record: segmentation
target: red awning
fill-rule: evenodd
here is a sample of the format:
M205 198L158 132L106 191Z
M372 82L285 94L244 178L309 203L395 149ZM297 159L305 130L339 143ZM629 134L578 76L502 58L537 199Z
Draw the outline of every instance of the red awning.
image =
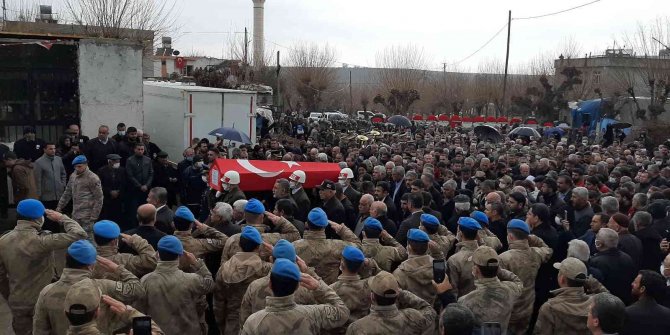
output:
M473 119L469 117L465 116L467 117L463 117L462 120L464 122L473 122Z
M526 124L538 124L537 120L533 119L527 119L525 123Z
M277 161L253 160L217 159L211 168L208 178L208 184L214 189L221 191L221 179L225 172L232 170L237 171L240 175L240 182L239 186L242 191L271 191L276 180L280 178L284 178L288 179L294 171L301 170L305 172L306 176L306 183L302 186L305 188L313 188L327 179L333 181L337 181L340 171L339 164L331 163L297 162Z
M501 116L496 119L496 122L501 123L507 123L508 121L509 120L505 117Z
M439 118L438 116L439 121L449 121L449 116L445 114L441 114L440 116L439 114Z
M493 116L489 116L486 118L486 122L496 122L496 118Z
M438 120L437 116L433 115L429 115L427 118L427 121L438 121Z
M482 116L476 116L475 118L474 116L473 122L484 122L487 120Z
M451 121L460 121L462 120L460 116L458 115L452 115L451 117Z
M543 127L554 127L554 126L553 122L545 122L543 125Z
M423 116L418 114L416 115L414 115L412 119L412 120L417 121L423 121Z
M511 124L523 122L522 121L520 118L518 118L515 117L511 119L510 122Z
M379 117L373 117L371 120L372 123L383 123L384 121L384 119Z

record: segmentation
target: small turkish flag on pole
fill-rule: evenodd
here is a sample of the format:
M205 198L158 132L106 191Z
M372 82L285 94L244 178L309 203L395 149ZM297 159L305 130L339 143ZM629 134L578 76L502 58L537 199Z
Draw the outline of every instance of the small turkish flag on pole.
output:
M337 181L340 171L339 165L335 163L325 163L282 161L247 160L221 159L217 159L211 167L208 180L208 184L214 189L221 191L221 179L225 172L233 170L240 174L240 189L244 191L268 191L272 189L276 180L282 178L288 179L292 172L298 170L304 171L306 175L306 181L303 188L311 188L320 185L322 181L328 179L333 181Z

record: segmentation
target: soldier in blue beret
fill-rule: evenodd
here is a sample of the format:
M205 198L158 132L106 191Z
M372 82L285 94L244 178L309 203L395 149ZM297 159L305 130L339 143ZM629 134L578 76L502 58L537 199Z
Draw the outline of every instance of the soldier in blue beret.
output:
M445 259L454 245L456 238L448 229L445 229L447 235L440 235L438 231L440 227L440 222L438 218L430 214L421 214L421 229L429 236L430 240L436 243L438 247L436 248L430 248L430 255L435 259Z
M426 301L435 301L436 293L432 285L433 270L432 265L433 260L428 251L430 239L428 235L422 230L413 228L408 231L407 236L408 243L407 250L409 254L408 260L402 262L399 266L393 273L402 289L407 290L413 293Z
M458 222L458 231L457 235L460 242L456 244L457 252L448 258L447 262L449 271L449 277L452 283L453 289L457 296L463 296L469 293L475 289L474 277L472 273L472 262L468 260L479 245L477 240L478 232L482 227L475 219L468 217L461 217Z
M174 213L173 223L175 228L174 235L182 242L184 249L192 253L199 258L204 258L206 254L214 252L216 253L221 252L228 237L214 228L199 222L189 208L185 206L180 206Z
M484 212L479 211L475 211L469 216L476 220L480 224L481 228L478 232L479 238L480 236L480 241L496 250L501 250L503 246L502 242L499 239L489 228L489 220L487 216Z
M98 254L124 267L139 278L152 271L156 268L157 261L153 247L144 239L138 235L121 234L119 226L115 222L108 220L102 220L94 224L93 229L94 239ZM109 275L102 267L94 266L92 278L110 279ZM119 237L133 250L137 254L125 253L119 253Z
M384 229L380 221L375 218L369 217L364 224L363 231L362 250L366 257L373 259L382 270L391 271L392 264L404 261L407 257L407 251L395 238Z

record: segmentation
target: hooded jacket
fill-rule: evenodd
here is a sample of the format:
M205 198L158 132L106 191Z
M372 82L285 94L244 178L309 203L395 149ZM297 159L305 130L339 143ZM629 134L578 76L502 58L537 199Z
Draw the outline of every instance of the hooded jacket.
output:
M17 159L14 165L11 169L10 174L12 181L15 203L25 199L38 199L37 189L33 171L33 163L27 160L21 159Z

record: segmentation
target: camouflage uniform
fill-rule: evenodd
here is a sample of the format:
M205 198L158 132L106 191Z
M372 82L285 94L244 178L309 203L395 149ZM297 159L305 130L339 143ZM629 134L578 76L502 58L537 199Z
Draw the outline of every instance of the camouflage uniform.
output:
M184 250L193 253L198 258L202 258L205 254L213 252L219 252L223 249L228 237L214 228L204 225L203 226L193 231L192 233L188 231L175 231L174 234L182 243Z
M485 245L490 247L497 251L501 250L502 246L502 244L498 237L492 232L487 228L483 227L482 228L482 229L478 231L478 235L480 239L480 245Z
M449 252L452 248L456 239L455 235L450 232L446 235L441 235L438 233L433 234L429 234L429 238L437 244L439 248L435 249L429 247L429 252L432 258L439 260L441 259L445 259Z
M270 228L266 225L252 225L260 231L263 241L275 245L279 239L284 239L290 242L300 239L300 234L297 228L285 218L281 218L278 224L275 225L275 230L279 231L275 233L270 233ZM234 255L242 250L239 244L240 232L230 237L225 243L222 254L221 263L222 264ZM261 259L268 261L270 255L264 248L261 248Z
M586 335L591 334L587 326L587 319L591 301L589 297L584 292L583 287L566 287L551 291L555 297L551 298L540 307L538 318L534 330L534 334L582 334Z
M430 304L432 304L437 294L436 290L432 284L433 276L433 272L432 257L429 255L424 255L418 256L410 255L408 260L404 261L393 273L396 278L401 289L410 291Z
M297 241L293 242L297 255L304 260L307 265L314 268L316 273L321 277L326 284L331 284L335 282L337 278L342 251L346 245L352 245L360 248L361 244L360 241L349 228L344 225L339 225L337 233L341 240L326 239L325 230L313 231L306 230L304 233L304 238Z
M266 298L272 296L272 292L269 287L270 279L270 273L267 276L254 280L248 287L242 299L240 310L240 330L249 316L254 313L264 309L266 302ZM301 286L294 292L295 302L301 305L312 305L317 303L311 291ZM305 272L316 279L321 280L311 267Z
M401 262L407 258L407 252L405 248L391 236L387 238L381 238L381 244L379 239L366 238L362 240L362 250L366 257L374 259L380 268L385 271L390 272L393 264L397 262Z
M312 305L299 305L294 302L294 295L283 297L266 297L266 308L251 315L244 324L241 334L246 335L284 334L303 335L319 334L321 329L332 329L344 325L350 313L341 298L321 279L320 286L313 293L317 302L322 304Z
M326 333L329 334L345 334L348 326L354 322L366 316L370 313L370 307L371 303L370 298L370 292L369 281L366 279L361 279L359 275L349 276L343 274L338 277L338 281L330 285L330 286L344 302L350 312L348 320L345 324Z
M97 255L104 257L120 265L123 265L126 269L139 278L152 271L156 268L157 261L154 248L144 239L138 235L132 235L129 242L130 247L138 254L118 253L118 246L106 245L108 246L97 246ZM96 262L91 278L95 278L100 279L104 278L109 279L107 274Z
M98 176L88 169L79 176L76 171L72 173L67 184L64 192L59 201L56 211L62 211L71 200L73 204L72 217L75 221L79 222L92 240L92 228L99 216L102 208L104 198L100 180Z
M371 305L370 314L356 321L349 326L346 333L347 335L370 334L377 334L381 335L392 334L420 334L426 331L430 330L435 321L436 313L429 303L408 291L401 290L397 299L397 303L389 306L383 306Z
M29 334L32 328L32 317L34 313L34 306L42 289L53 281L55 273L54 260L54 250L66 249L72 242L88 237L85 232L78 223L63 214L61 221L64 226L65 233L55 234L45 234L35 222L19 220L16 227L0 238L0 292L10 292L5 298L13 316L13 325L16 335Z
M187 335L202 333L196 308L196 304L200 297L209 293L214 289L214 282L210 273L202 260L198 260L195 266L191 269L193 273L186 273L178 268L179 261L159 261L155 270L140 279L146 291L146 311L164 330L166 334Z
M221 330L222 334L231 335L240 333L240 308L242 299L249 285L256 280L269 274L273 264L262 261L257 252L239 252L223 264L217 273L216 280L217 290L215 296L214 311L218 324L224 326Z
M533 310L533 306L535 299L535 281L541 264L548 261L552 254L552 249L547 246L538 236L530 235L528 240L523 240L513 241L509 243L509 250L503 253L499 256L500 262L500 267L511 271L521 279L523 283L523 288L522 295L515 302L509 325L510 331L515 334L525 333L528 327Z
M105 331L103 327L98 324L100 321L100 315L97 319L89 323L79 326L70 326L67 330L67 335L91 335L108 334L112 333L112 330ZM132 324L132 320L137 317L143 317L145 315L130 306L122 316L112 315L112 319L117 320L113 323L125 326L126 327ZM160 327L152 320L151 325L151 334L164 334ZM105 307L100 306L102 310ZM113 313L110 310L109 313Z
M507 330L514 303L521 294L523 287L522 281L513 273L503 269L499 269L498 277L477 279L476 282L477 289L458 299L458 303L462 304L470 309L480 323L489 322L497 322L501 324L502 333L505 334Z
M65 268L60 278L57 282L48 285L41 291L35 306L35 313L33 321L33 334L36 335L66 335L69 324L64 312L64 300L70 287L75 283L87 278L91 278L91 271L80 269ZM108 276L114 280L102 279L94 279L95 284L100 288L102 294L110 296L127 304L131 304L135 300L144 298L145 292L138 278L122 266L119 266L116 271ZM101 316L98 316L98 322L99 328L104 329L104 325L101 321ZM107 329L111 332L114 329Z
M478 246L477 241L465 241L455 244L460 250L450 257L447 261L449 277L453 287L453 292L459 297L463 296L471 292L475 289L475 280L472 274L472 269L473 263L469 259Z

